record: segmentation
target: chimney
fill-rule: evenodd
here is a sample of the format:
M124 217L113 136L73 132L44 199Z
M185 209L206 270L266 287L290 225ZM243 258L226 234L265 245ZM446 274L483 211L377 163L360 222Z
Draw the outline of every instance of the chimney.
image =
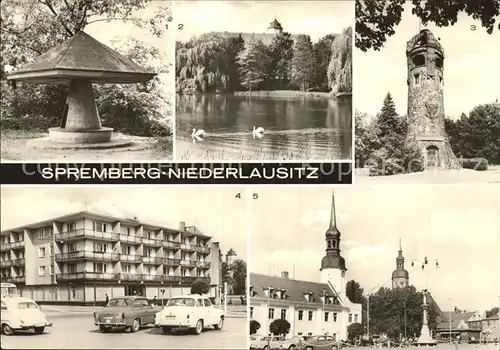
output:
M179 222L179 231L184 232L185 232L186 228L186 225L184 221L180 221L182 222Z
M281 277L285 279L289 279L288 278L289 275L287 271L282 271L281 273Z
M138 221L138 219L135 215L133 219L135 220L133 221Z

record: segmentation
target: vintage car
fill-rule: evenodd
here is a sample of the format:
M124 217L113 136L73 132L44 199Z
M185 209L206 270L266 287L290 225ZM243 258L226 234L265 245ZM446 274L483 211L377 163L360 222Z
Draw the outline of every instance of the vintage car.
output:
M6 335L13 335L16 331L27 330L32 330L37 334L42 334L47 326L51 328L52 324L48 319L41 311L39 307L34 300L22 297L7 297L2 299L1 304L1 324L2 332Z
M272 335L268 336L264 336L252 335L250 339L250 349L261 349L265 350L272 349L290 349L288 350L298 349L300 344L303 340L301 337L297 336L290 338L286 338L283 336L276 336Z
M300 344L300 350L341 350L341 343L331 336L323 335L315 335L317 336L312 336L307 339Z
M103 310L94 313L94 324L99 327L100 332L108 332L113 328L118 328L129 329L133 332L137 332L143 325L154 324L155 318L155 313L159 310L151 305L145 297L125 296L122 297L112 298Z
M224 315L222 310L214 307L208 298L200 295L185 295L171 298L163 309L156 314L155 326L162 329L163 333L168 333L173 329L177 329L182 328L194 331L194 333L198 335L202 333L203 329L212 326L217 330L222 330L224 321Z

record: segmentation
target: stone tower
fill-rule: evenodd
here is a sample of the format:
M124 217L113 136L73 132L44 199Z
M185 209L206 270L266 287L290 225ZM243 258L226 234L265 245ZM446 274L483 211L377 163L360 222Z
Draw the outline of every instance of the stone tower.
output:
M344 258L340 254L340 237L341 235L337 227L336 221L335 202L334 194L332 194L331 214L329 227L325 234L326 249L326 253L321 262L321 266L320 270L321 276L321 283L331 284L341 299L342 299L345 294L345 272L347 271Z
M408 103L409 141L417 143L424 157L424 168L430 168L459 169L460 165L449 144L445 130L445 119L443 94L444 80L444 50L437 38L427 29L424 29L408 41L406 51L408 70L407 74L408 96Z
M395 288L403 288L409 286L409 274L407 270L405 270L404 266L404 262L405 260L402 254L401 241L400 239L399 244L399 248L398 255L396 259L396 270L393 271L392 276L392 287Z
M278 22L276 18L269 24L268 30L273 30L276 35L281 34L283 33L283 29L281 24Z

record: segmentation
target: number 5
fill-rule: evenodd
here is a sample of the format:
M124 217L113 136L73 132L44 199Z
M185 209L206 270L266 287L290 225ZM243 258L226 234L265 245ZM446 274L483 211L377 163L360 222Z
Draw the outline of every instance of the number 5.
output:
M258 199L259 197L258 198L258 193L253 193L253 199Z

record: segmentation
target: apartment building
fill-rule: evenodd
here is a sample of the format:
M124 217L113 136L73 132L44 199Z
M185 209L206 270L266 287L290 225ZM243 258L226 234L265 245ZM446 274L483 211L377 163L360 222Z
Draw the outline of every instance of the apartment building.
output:
M23 295L39 301L51 302L90 303L104 300L106 293L110 298L125 295L140 295L159 299L189 293L191 284L197 279L203 279L211 285L211 295L217 297L219 292L221 255L219 244L200 232L195 226L188 226L181 221L177 230L144 223L134 218L116 218L84 211L4 231L0 235L0 272L2 282L11 282L17 285Z

